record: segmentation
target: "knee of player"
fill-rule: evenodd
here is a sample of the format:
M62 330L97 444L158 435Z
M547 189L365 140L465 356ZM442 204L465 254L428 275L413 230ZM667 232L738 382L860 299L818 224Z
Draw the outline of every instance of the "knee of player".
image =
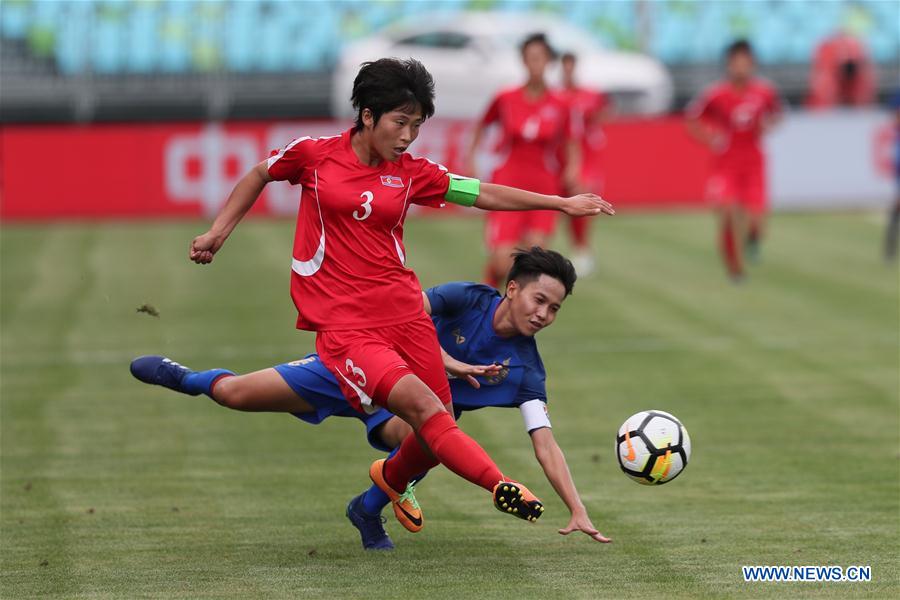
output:
M246 410L250 401L250 395L242 384L240 377L224 377L217 382L213 391L213 399L219 404L227 408L238 410Z
M407 421L413 428L417 430L434 415L446 410L446 409L439 399L432 393L427 395L423 395L412 400L407 410Z

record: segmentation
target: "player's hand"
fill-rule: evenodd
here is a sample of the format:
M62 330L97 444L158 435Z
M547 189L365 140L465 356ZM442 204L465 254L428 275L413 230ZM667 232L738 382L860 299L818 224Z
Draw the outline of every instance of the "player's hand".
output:
M593 216L603 214L614 215L615 211L611 203L592 193L584 193L564 199L562 211L571 216Z
M562 535L566 535L578 531L584 533L594 540L601 543L609 543L613 541L606 537L595 528L587 514L573 514L568 525L564 528L557 531Z
M488 365L471 365L457 360L451 357L447 356L444 361L444 366L447 373L459 379L465 379L474 389L480 389L480 384L476 378L477 376L492 376L498 374L502 367L496 364Z
M224 243L225 239L209 231L194 238L191 243L189 251L189 256L190 260L198 264L207 264L212 262L214 255L221 247Z

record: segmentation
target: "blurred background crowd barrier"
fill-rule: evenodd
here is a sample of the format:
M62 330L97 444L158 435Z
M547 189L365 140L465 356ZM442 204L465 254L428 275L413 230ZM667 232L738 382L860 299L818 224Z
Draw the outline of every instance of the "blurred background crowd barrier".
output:
M362 60L383 55L417 56L434 72L438 85L438 118L427 126L413 152L443 161L451 170L460 166L469 126L495 88L520 81L516 45L526 32L548 29L564 50L578 50L587 83L598 81L616 98L622 118L608 127L608 181L605 193L622 208L701 207L707 154L687 138L678 111L721 73L723 47L739 36L752 40L763 75L774 82L791 107L786 121L768 140L773 208L836 208L884 205L892 196L892 116L879 106L897 89L900 64L900 2L888 0L665 0L601 1L477 0L387 1L5 0L0 4L0 94L3 219L28 218L211 215L250 164L298 135L330 134L349 125L348 81ZM257 212L288 215L295 210L296 193L272 186ZM481 176L488 176L492 157L483 156ZM48 172L47 152L53 152L53 173Z
M2 167L3 195L0 214L4 219L41 219L65 217L211 217L216 213L239 178L257 162L298 135L330 135L349 123L331 121L210 123L125 124L59 127L46 125L9 127L0 132L3 155ZM877 110L793 114L767 141L773 209L882 208L893 195L892 157L894 133L889 117ZM702 208L708 165L707 152L687 136L681 117L669 116L618 122L607 126L607 177L604 195L616 201L617 208L645 210ZM441 162L452 170L461 170L471 122L438 119L425 125L414 152ZM283 181L269 184L253 212L257 214L295 216L298 190ZM484 156L480 176L488 177L492 158Z

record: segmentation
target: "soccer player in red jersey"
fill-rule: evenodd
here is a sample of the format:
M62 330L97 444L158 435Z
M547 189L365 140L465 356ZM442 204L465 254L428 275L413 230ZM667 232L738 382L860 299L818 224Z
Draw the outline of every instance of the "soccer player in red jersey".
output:
M602 195L604 182L603 155L606 145L606 138L601 127L612 119L613 106L608 96L601 91L579 86L575 76L577 57L571 53L564 53L561 58L563 85L559 93L570 108L573 136L580 142L581 168L574 186L567 186L566 193L571 194L589 192ZM582 217L569 217L570 233L574 250L573 263L578 273L583 276L588 274L594 269L594 260L589 238L589 219Z
M730 45L726 52L727 79L712 85L690 104L687 113L688 132L714 152L712 171L707 184L707 193L720 211L720 247L727 270L733 281L739 282L744 278L743 245L746 242L749 258L756 259L765 223L767 208L765 162L760 139L781 117L781 103L777 93L771 84L755 76L756 65L751 45L744 39Z
M443 167L425 159L411 157L406 151L417 137L421 124L434 113L434 82L425 67L416 60L382 59L364 64L355 78L351 100L358 113L354 127L339 135L315 139L299 137L253 169L238 182L209 230L191 242L190 259L200 264L209 263L270 180L285 180L302 186L292 258L291 294L298 312L297 328L316 331L316 349L324 365L334 374L347 399L359 411L374 412L380 405L406 421L416 433L403 440L395 457L373 463L369 476L392 499L396 516L411 532L422 528L422 515L417 503L400 493L412 477L441 463L460 476L493 492L495 506L502 510L500 496L514 497L516 517L534 521L544 507L523 485L507 479L481 447L458 428L448 407L452 402L433 323L424 311L420 285L414 272L406 267L402 228L410 204L441 206L447 201L489 210L559 210L574 215L613 214L612 207L596 195L584 194L570 198L539 194L450 175Z
M470 174L476 174L475 156L487 127L496 123L501 127L500 148L507 153L502 163L493 173L492 182L526 189L546 195L565 194L563 180L574 182L581 166L577 143L572 139L569 109L564 100L549 88L544 78L545 69L556 56L543 34L532 34L521 45L522 58L528 75L525 85L500 92L493 100L475 128L468 155ZM512 263L511 254L516 247L546 246L554 232L556 219L555 212L543 210L515 213L490 213L487 217L486 240L490 257L486 271L487 282L496 287L508 271ZM560 158L564 154L566 158L567 170L563 175Z

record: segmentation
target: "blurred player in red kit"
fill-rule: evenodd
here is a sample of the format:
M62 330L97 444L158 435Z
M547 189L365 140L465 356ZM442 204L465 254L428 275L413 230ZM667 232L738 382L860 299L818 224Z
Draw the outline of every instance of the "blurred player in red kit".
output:
M562 97L548 87L543 74L556 55L543 33L535 33L526 38L521 46L522 59L527 72L525 85L502 91L493 99L483 117L476 125L468 155L469 174L476 174L475 156L487 126L497 123L502 133L500 148L507 155L493 174L491 182L516 187L551 196L565 194L563 181L574 183L580 168L580 153L571 133L570 111ZM555 231L556 213L542 210L504 214L488 213L486 238L489 254L486 277L488 283L496 287L510 269L512 251L517 247L546 246ZM566 156L566 173L562 173L561 154Z
M363 64L354 82L351 100L358 113L354 127L338 135L319 138L299 137L257 165L239 181L209 230L191 241L189 259L201 264L209 264L268 183L275 180L302 185L292 258L291 293L298 313L296 327L316 332L316 349L324 365L331 371L345 396L354 409L371 414L383 406L408 423L415 433L406 437L393 457L373 463L369 475L392 501L398 520L413 532L423 525L421 509L413 498L403 493L410 479L441 463L456 474L494 493L495 507L533 522L543 511L542 503L523 486L506 478L483 449L455 425L450 392L433 323L425 313L419 280L407 265L403 237L404 222L411 203L439 207L449 202L491 210L560 210L577 215L613 212L606 202L588 193L572 199L543 195L451 175L442 166L407 153L425 120L434 114L434 80L422 64L415 60L382 59ZM211 393L219 378L230 375L211 371L199 391Z
M767 204L765 161L761 144L762 137L781 117L781 103L774 86L755 76L756 64L751 45L744 39L731 44L726 51L727 78L710 86L688 106L687 117L688 132L711 149L714 155L710 178L707 183L708 198L718 206L720 217L720 247L725 265L733 281L740 282L744 277L744 243L748 258L754 260L758 257L759 245L764 229Z
M566 187L565 192L571 194L590 192L602 196L604 181L603 153L606 146L606 139L602 126L610 121L613 115L613 106L608 96L601 91L578 86L576 78L577 57L571 53L564 53L561 58L563 83L560 94L569 106L573 137L580 142L581 169L574 184ZM589 231L590 219L578 217L569 218L571 240L575 251L572 262L580 276L588 275L594 269L594 257L590 246Z

